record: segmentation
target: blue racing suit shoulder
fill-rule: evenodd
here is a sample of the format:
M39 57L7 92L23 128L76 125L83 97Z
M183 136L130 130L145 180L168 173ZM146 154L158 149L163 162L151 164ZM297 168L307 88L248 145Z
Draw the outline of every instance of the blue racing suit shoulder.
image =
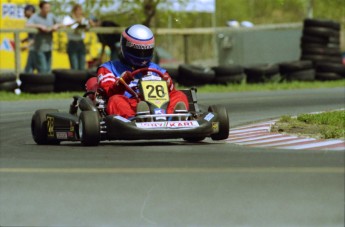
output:
M120 77L123 72L128 71L133 71L128 66L124 64L120 61L118 60L114 60L116 61L110 61L106 62L99 66L99 67L103 67L107 69L111 72L117 77Z

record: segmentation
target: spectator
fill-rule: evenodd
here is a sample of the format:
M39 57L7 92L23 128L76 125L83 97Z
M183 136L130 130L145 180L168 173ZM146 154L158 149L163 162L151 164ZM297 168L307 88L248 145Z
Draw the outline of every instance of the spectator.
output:
M90 25L94 25L93 21L90 21L83 16L83 12L81 4L75 4L72 9L71 16L66 16L63 20L63 25L72 28L73 32L68 33L68 38L67 51L69 58L71 68L75 70L85 70L86 54L86 49L85 45L83 41L85 37L85 29L88 29Z
M108 46L111 52L110 55L110 59L115 60L119 58L119 53L118 48L119 50L119 44L121 36L121 34L119 33L115 33L113 34L97 34L98 38L102 45L101 55L101 59L105 51L105 47ZM101 27L119 27L119 25L111 21L102 21L101 23Z
M36 65L35 54L33 43L34 43L34 38L35 34L31 33L29 33L27 38L24 39L20 42L25 43L27 43L27 45L23 47L22 46L22 50L26 50L29 49L26 66L24 71L27 73L31 73L36 69L37 69ZM29 20L31 17L35 12L35 7L32 5L26 5L24 9L24 16Z
M52 33L57 30L61 26L55 16L50 12L51 8L50 2L43 1L39 3L40 12L34 15L29 19L27 23L27 27L36 28L38 29L38 33L35 35L33 48L35 52L37 64L38 72L41 73L47 73L51 71L52 46L52 40L53 36Z

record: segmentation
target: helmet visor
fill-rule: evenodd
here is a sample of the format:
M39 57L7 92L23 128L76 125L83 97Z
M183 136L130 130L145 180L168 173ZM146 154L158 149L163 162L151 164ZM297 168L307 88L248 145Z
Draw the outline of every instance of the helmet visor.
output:
M142 58L150 58L153 56L154 44L136 44L129 41L125 39L122 39L122 47L124 52L137 57Z
M142 58L152 57L153 55L153 48L149 49L138 49L131 47L125 46L125 51L130 54L137 57Z

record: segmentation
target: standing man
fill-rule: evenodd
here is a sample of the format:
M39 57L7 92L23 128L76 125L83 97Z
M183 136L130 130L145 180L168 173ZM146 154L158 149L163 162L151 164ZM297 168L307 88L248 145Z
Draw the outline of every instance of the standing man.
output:
M27 38L24 39L20 42L24 43L28 43L27 44L26 46L22 48L22 50L26 50L28 49L29 51L25 68L25 72L28 73L32 73L33 71L33 70L37 69L36 64L35 57L34 46L33 48L34 38L35 34L31 33L29 33ZM32 5L26 5L24 9L24 16L29 20L31 17L35 12L35 7Z
M92 21L85 18L83 14L82 5L78 4L75 4L72 9L71 15L65 16L63 20L63 25L72 28L73 32L67 33L68 39L67 48L67 52L69 57L71 69L76 70L85 70L86 54L86 48L84 42L85 34L85 30L94 25Z
M52 33L57 30L61 26L55 16L51 12L50 14L51 7L50 3L45 1L41 1L39 5L40 11L39 13L35 14L31 17L27 23L27 27L36 28L38 29L38 33L35 35L34 44L34 48L38 71L40 73L49 73L51 70L52 43L53 34Z
M100 56L101 60L105 52L105 47L108 46L111 52L110 53L110 59L113 60L119 59L119 53L117 45L119 46L120 38L121 38L121 34L120 34L114 33L116 34L99 34L97 35L100 42L101 42L102 46L102 47ZM120 25L112 21L102 21L101 23L101 27L119 27Z

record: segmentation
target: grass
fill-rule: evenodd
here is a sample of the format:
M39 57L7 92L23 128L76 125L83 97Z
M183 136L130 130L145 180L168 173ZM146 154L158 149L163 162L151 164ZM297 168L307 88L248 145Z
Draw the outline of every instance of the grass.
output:
M296 117L286 116L282 116L276 124L272 128L272 132L284 133L302 135L317 138L325 139L338 138L344 139L345 133L345 110L336 111L326 112L315 114L301 114Z
M240 83L242 84L219 85L209 85L198 87L198 92L234 92L257 91L262 91L285 90L302 89L315 88L326 88L341 87L345 87L345 78L344 80L332 81L324 81L302 82L290 82L274 83L254 84Z
M345 80L340 80L336 81L328 81L320 82L322 81L306 82L290 82L276 83L254 84L249 84L243 83L239 84L219 85L210 85L202 86L198 87L198 92L202 93L221 92L234 92L257 91L261 91L284 90L301 89L316 88L326 88L341 87L345 87ZM13 93L9 92L0 91L0 101L10 101L27 100L50 99L59 99L70 98L74 95L82 95L82 92L74 92L52 93L32 94L24 93L17 95ZM178 89L185 88L178 85Z
M0 101L11 101L30 100L35 100L54 99L60 99L71 98L75 95L83 95L83 93L81 92L72 92L52 93L46 93L36 94L26 93L22 93L19 95L17 95L11 92L0 91Z

